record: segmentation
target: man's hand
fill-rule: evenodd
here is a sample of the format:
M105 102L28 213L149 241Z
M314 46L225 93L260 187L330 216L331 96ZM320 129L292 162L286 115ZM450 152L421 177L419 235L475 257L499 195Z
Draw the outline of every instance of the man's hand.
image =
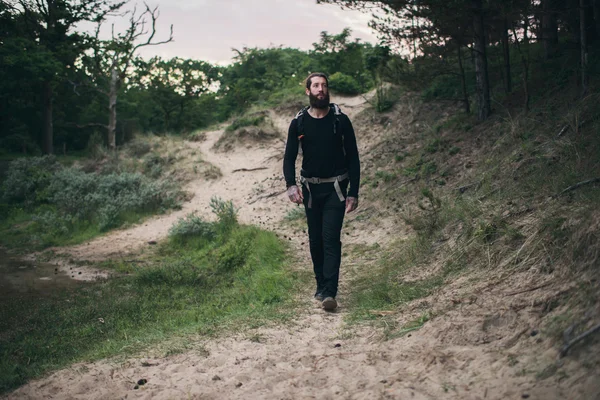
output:
M291 186L287 189L287 194L289 198L293 203L300 204L303 202L303 198L302 191L295 185Z
M358 206L358 198L352 197L347 197L346 200L346 213L348 213L354 211Z

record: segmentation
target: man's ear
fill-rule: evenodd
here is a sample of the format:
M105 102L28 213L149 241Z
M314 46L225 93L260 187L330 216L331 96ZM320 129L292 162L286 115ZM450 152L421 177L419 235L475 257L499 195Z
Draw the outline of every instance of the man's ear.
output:
M307 96L310 95L310 91L307 87L305 90L305 93Z

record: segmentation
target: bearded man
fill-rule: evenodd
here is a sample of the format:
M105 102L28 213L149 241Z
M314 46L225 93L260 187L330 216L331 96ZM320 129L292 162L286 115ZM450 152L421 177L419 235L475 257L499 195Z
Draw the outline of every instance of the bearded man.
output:
M303 203L306 213L311 257L316 281L315 299L321 302L323 308L328 311L335 311L341 260L341 231L345 213L354 211L357 207L360 176L360 163L355 134L351 122L336 104L330 104L328 80L324 73L312 73L307 77L305 93L309 98L310 106L301 110L290 124L283 163L283 169L289 200L297 204ZM301 189L297 186L295 164L300 147L303 155L300 177Z

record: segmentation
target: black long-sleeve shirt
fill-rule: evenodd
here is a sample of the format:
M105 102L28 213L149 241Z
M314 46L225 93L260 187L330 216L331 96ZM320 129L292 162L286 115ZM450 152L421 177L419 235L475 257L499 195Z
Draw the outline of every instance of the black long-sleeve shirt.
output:
M360 163L355 134L350 119L344 114L338 115L339 123L334 136L333 126L336 116L331 109L324 118L315 118L305 111L303 118L303 137L298 139L297 119L292 120L289 128L283 164L283 171L287 186L296 185L296 177L295 164L298 152L298 147L301 143L303 156L302 165L302 176L308 177L331 178L348 172L350 183L348 197L358 197L360 177Z

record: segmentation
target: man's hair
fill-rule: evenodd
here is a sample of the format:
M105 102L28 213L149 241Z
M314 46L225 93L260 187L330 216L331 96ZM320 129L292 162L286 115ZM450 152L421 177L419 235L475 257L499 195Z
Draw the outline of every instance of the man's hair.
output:
M319 72L313 72L315 73L311 73L306 79L306 88L309 89L312 83L312 78L317 77L321 77L325 79L328 86L328 80L327 76L323 73Z

